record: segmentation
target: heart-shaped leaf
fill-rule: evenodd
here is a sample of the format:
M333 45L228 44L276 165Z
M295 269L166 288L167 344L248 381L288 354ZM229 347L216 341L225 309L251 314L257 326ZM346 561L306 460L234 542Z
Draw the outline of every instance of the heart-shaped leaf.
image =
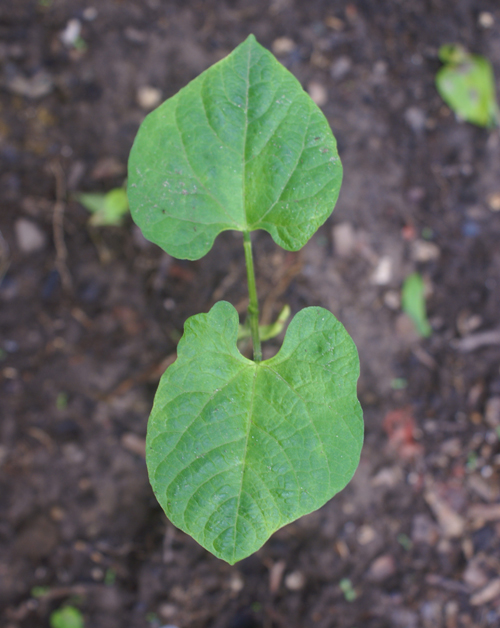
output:
M262 228L271 234L276 243L288 250L299 250L332 212L340 189L342 170L335 141L326 118L297 81L270 53L250 36L229 55L207 70L146 117L135 140L129 162L129 198L132 216L146 237L177 258L198 259L209 251L217 235L224 230L250 231Z
M167 369L161 380L148 426L147 459L150 480L157 498L170 520L215 555L232 564L254 552L280 527L320 507L347 484L357 467L363 438L362 415L356 392L359 364L355 345L340 322L327 310L317 307L307 308L298 313L289 325L282 348L274 358L258 363L245 359L237 350L238 317L233 305L220 301L206 314L195 315L186 321L184 334L179 344L177 361Z

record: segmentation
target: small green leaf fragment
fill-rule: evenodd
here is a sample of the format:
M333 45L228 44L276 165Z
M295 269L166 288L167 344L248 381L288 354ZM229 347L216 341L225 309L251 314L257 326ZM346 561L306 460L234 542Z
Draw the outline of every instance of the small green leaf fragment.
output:
M68 402L68 397L67 393L63 392L62 392L57 395L56 402L56 408L59 410L63 410L67 408Z
M116 572L113 568L108 568L106 571L105 575L104 580L105 585L109 586L113 586L115 584L116 580Z
M50 587L46 586L36 586L31 589L30 593L33 598L40 598L44 596L50 591Z
M398 534L397 539L398 543L407 551L412 550L410 549L414 546L411 540L406 534L402 533Z
M406 388L408 384L408 381L404 378L394 378L391 382L391 388L394 390L401 390Z
M78 37L77 37L73 44L73 47L77 50L81 52L85 52L86 51L88 47L86 41L80 36Z
M482 127L492 127L499 124L499 111L496 99L494 75L492 65L485 57L468 53L462 46L453 44L446 44L439 50L439 55L444 65L438 72L436 76L436 86L442 98L459 117L467 121Z
M424 337L429 337L432 333L432 329L427 319L425 301L425 285L422 277L417 271L408 276L403 283L401 301L403 310L412 320L419 334Z
M362 412L355 393L359 364L355 345L339 321L328 311L318 307L304 309L295 316L288 327L282 348L274 358L257 363L243 357L237 349L238 314L228 302L219 302L207 313L188 318L178 349L178 359L167 370L160 381L148 427L146 454L149 476L155 495L172 523L186 532L212 553L232 564L256 551L280 527L320 507L347 484L357 467L363 438Z
M50 624L51 628L84 628L83 616L78 609L72 606L66 606L51 613L50 618Z
M87 210L93 214L89 221L92 226L116 226L120 224L129 211L128 200L126 191L122 188L116 188L105 194L93 193L78 194L77 199Z
M226 229L247 232L259 229L269 232L277 244L288 250L299 251L333 211L341 184L342 168L332 132L324 115L293 75L251 35L228 56L208 69L147 116L137 134L129 159L129 195L132 217L146 237L177 258L197 260L210 250L217 235Z
M339 582L339 586L345 597L346 601L351 602L355 601L357 597L357 594L355 590L352 585L351 580L347 578L344 578Z

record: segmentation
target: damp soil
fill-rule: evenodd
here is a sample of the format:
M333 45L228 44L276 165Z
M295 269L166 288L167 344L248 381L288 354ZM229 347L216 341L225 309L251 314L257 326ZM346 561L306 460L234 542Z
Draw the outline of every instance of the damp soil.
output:
M256 0L101 0L93 4L77 0L18 0L0 3L0 436L0 624L6 628L46 628L52 611L69 604L80 609L87 627L270 628L478 628L500 626L500 245L500 134L458 121L437 95L434 84L440 44L454 41L488 57L500 77L500 9L494 0L364 0L342 1ZM145 95L167 98L251 34L272 51L318 101L335 134L344 168L344 183L335 212L299 254L280 250L265 233L256 233L257 280L264 322L270 323L287 303L294 313L308 305L327 306L345 325L358 345L361 362L359 397L365 412L366 436L360 467L349 487L318 511L280 530L254 555L231 567L215 558L167 521L149 488L143 452L148 413L161 372L173 359L185 319L226 298L244 315L247 304L243 250L239 235L222 233L206 258L193 262L175 260L145 241L129 219L120 227L89 228L87 211L75 200L77 192L103 192L124 184L128 152L145 113ZM403 278L417 271L425 278L432 336L420 339L399 305ZM82 30L71 44L69 20ZM267 356L278 350L279 338L266 345Z

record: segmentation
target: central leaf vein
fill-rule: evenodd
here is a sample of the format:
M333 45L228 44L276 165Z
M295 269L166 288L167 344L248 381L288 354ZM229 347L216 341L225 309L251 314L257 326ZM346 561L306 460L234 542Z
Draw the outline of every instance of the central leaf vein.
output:
M257 368L255 368L252 386L252 390L249 407L248 416L248 424L247 428L245 446L242 463L241 481L238 496L237 504L235 510L234 536L233 547L233 561L235 560L235 556L237 544L236 540L237 534L237 525L238 519L241 515L240 511L241 497L243 491L243 487L246 468L246 461L252 423L253 423L252 419L255 395L257 372Z

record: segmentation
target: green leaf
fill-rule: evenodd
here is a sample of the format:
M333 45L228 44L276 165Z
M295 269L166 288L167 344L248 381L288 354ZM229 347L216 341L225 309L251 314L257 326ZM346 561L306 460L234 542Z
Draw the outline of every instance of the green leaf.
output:
M427 319L425 300L425 287L424 282L420 274L416 272L407 277L403 283L401 300L403 310L413 321L419 334L424 337L429 337L432 333L432 329Z
M232 564L256 551L280 527L320 507L347 484L357 467L363 438L362 413L356 394L359 363L355 345L339 321L327 310L317 307L307 308L298 313L289 325L282 348L272 359L257 363L243 357L237 350L238 317L233 305L220 301L206 314L195 315L186 321L184 334L179 344L177 361L167 369L160 382L148 426L146 456L150 480L157 498L172 523L192 536L210 552Z
M499 125L499 112L496 100L494 74L491 64L485 57L468 53L461 45L448 44L441 47L439 54L440 58L445 64L438 72L436 78L436 86L441 96L459 117L474 124L484 127Z
M84 623L82 615L78 609L72 606L67 606L51 613L50 618L50 624L51 628L84 628Z
M126 191L122 188L116 188L105 194L95 193L78 194L77 199L87 210L93 214L89 222L94 226L115 226L120 224L129 210L128 200Z
M335 141L326 118L297 81L253 36L249 37L227 57L207 70L146 117L137 134L129 160L129 197L132 216L146 237L177 258L198 259L209 251L217 235L224 230L250 231L264 228L278 244L288 250L299 250L332 212L340 189L342 170Z

